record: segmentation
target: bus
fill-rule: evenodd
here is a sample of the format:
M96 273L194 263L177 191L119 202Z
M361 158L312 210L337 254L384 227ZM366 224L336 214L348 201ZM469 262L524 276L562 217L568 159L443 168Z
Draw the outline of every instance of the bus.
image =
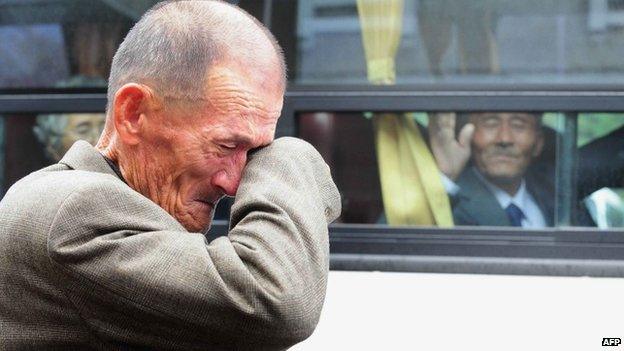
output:
M621 349L620 298L624 293L624 170L624 1L620 0L301 0L231 0L270 28L284 50L290 78L276 136L296 136L313 144L329 164L342 197L343 213L329 228L331 257L326 303L315 333L292 350L452 350L549 349L582 350ZM156 0L129 1L5 0L0 4L0 197L15 181L35 170L55 162L74 139L96 140L103 126L107 79L112 56L127 31ZM459 175L448 177L440 160L440 129L454 147L448 155L454 159L463 152L461 171L475 173L478 181L495 179L486 174L487 160L478 160L480 121L498 121L509 139L528 115L536 126L520 178L534 205L514 226L493 195L460 196L468 188ZM208 238L227 235L230 198L221 202ZM519 140L496 141L501 149L516 150ZM491 165L495 167L520 156L511 152ZM458 203L471 200L472 217ZM491 223L484 218L500 213Z

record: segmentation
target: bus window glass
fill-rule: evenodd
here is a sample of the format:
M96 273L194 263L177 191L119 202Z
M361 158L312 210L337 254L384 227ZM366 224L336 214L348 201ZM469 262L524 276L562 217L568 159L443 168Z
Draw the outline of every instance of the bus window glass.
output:
M579 215L583 222L605 229L607 228L624 227L624 114L588 113L579 115L578 120L579 127L578 142L578 183Z
M273 0L272 28L285 47L292 81L298 84L431 84L435 85L464 84L470 87L476 84L557 84L564 86L571 84L620 84L624 72L624 62L621 58L624 51L624 39L621 34L624 18L621 1L599 0L541 0L519 1L497 0L390 0L386 1L326 0Z
M9 0L0 2L0 90L7 90L41 88L75 88L80 87L105 88L113 56L118 46L134 23L139 20L144 12L161 0L98 0L86 1L64 0ZM265 5L263 1L257 1L237 0L238 5L260 19ZM80 84L66 85L77 80Z
M541 229L566 226L605 227L607 221L612 228L619 222L624 227L624 205L620 198L624 185L624 115L599 113L566 114L553 112L482 111L478 112L431 112L301 113L297 117L299 135L317 147L330 166L343 198L342 223L383 224L393 226L416 226L451 227L455 226L520 227L528 229ZM566 140L572 140L572 146L566 149Z

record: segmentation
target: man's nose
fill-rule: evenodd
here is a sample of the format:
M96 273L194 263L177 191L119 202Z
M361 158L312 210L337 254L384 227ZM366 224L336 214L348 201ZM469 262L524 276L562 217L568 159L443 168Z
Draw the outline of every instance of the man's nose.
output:
M244 156L240 156L230 164L226 168L219 171L213 176L213 185L221 189L224 194L228 196L235 196L241 180L243 170L246 163L246 155Z
M513 134L511 128L511 126L506 123L504 123L500 125L500 126L497 133L497 142L503 144L512 144L513 142Z

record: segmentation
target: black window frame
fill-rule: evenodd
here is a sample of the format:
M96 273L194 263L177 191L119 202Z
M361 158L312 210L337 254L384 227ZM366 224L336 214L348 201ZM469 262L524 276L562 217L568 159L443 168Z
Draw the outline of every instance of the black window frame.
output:
M602 230L590 228L560 227L528 231L520 228L468 227L451 228L393 227L370 224L337 224L330 226L331 268L338 270L392 271L415 272L539 275L624 277L624 229ZM450 111L544 111L561 112L566 115L566 127L574 128L577 114L585 112L622 112L624 107L624 91L621 86L583 85L566 87L538 85L494 86L479 85L469 87L465 85L441 86L292 86L286 96L280 131L287 136L296 134L296 114L310 112L394 112L423 111L431 112ZM576 137L560 140L559 151L574 154L576 149ZM558 192L559 200L569 204L577 202L572 192ZM560 164L572 175L576 173L574 158ZM570 188L576 180L570 176L561 186ZM563 224L570 218L562 218Z

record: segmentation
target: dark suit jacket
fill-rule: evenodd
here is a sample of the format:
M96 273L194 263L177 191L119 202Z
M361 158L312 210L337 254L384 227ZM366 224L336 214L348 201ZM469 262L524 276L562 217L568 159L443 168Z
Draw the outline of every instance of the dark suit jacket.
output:
M624 127L621 127L604 136L597 139L580 148L578 158L578 199L581 200L588 195L595 191L604 187L619 188L624 186Z
M340 196L320 155L307 143L291 138L283 138L249 156L232 210L231 228L227 236L208 242L202 233L189 233L166 211L125 184L96 150L85 141L77 142L59 163L32 174L14 184L0 203L0 350L273 350L284 349L310 336L318 320L324 298L329 262L328 223L340 214Z
M453 216L456 225L489 226L512 226L505 212L501 207L493 194L482 181L478 178L477 171L474 167L468 167L460 176L457 181L460 191L452 198ZM538 181L533 177L529 175L525 178L528 192L532 195L545 218L547 225L552 227L554 214L554 193L552 187L542 187Z

